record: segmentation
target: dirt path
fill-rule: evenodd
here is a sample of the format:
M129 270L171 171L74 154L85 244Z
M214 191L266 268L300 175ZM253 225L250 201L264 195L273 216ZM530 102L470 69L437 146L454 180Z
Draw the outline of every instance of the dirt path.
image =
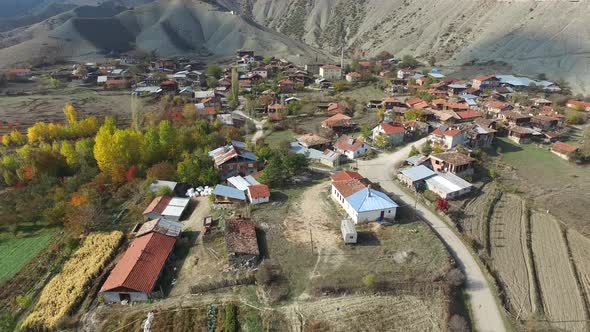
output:
M527 241L527 230L526 207L524 201L516 195L505 193L495 206L490 225L491 255L494 267L503 285L509 302L508 306L519 319L529 319L537 310L537 300L532 268Z
M216 269L220 269L219 262L215 263L210 260L197 260L197 257L202 257L202 255L210 255L206 251L202 243L202 226L203 218L210 214L210 205L207 197L199 197L191 199L196 206L188 220L183 222L183 232L198 232L198 238L196 238L189 251L178 274L176 283L172 289L170 295L171 297L183 295L190 293L190 287L194 285L201 279L203 279L203 274L199 272L203 270L212 271Z
M242 110L245 103L245 99L240 99L241 103L240 105L233 113L241 116L253 122L255 125L257 131L256 132L251 139L252 143L255 143L264 136L264 125L266 121L267 120L259 121L245 114Z
M458 264L467 277L466 292L470 299L470 304L475 326L478 331L490 331L499 332L506 331L500 310L500 306L493 293L487 279L483 273L475 258L459 236L438 216L432 212L420 202L417 206L419 216L428 223L446 245ZM396 202L414 206L415 197L407 195L396 181L392 180L392 167L407 158L412 145L421 146L427 139L423 139L407 146L391 154L383 154L378 158L368 161L359 161L359 172L375 182L379 182L384 189L394 194Z
M534 211L531 213L532 243L533 255L536 266L546 319L555 322L551 325L568 331L587 331L586 322L580 322L587 319L587 314L585 310L583 301L568 254L567 248L559 226L556 220L547 214Z

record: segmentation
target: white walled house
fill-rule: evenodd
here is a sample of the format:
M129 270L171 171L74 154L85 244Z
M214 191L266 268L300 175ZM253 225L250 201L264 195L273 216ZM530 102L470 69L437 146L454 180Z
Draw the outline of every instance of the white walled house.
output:
M250 203L254 205L259 204L268 203L270 200L270 192L269 187L263 184L258 184L256 185L252 185L247 188L247 193Z
M320 77L330 81L337 80L341 80L342 78L342 70L339 66L333 65L325 65L320 67L319 74Z
M350 159L355 159L364 155L372 148L363 141L359 139L352 138L347 135L343 135L334 145L334 150Z
M438 128L431 133L428 138L433 144L441 146L444 150L449 150L459 145L465 145L466 141L464 132L459 129L448 129Z
M404 139L405 135L405 128L401 125L397 125L389 123L383 122L377 126L373 129L372 134L372 138L374 142L378 136L383 134L387 136L390 144L395 145L402 143Z
M371 188L371 182L365 178L359 179L360 174L352 172L344 175L340 172L332 176L332 182L331 195L347 213L351 219L355 224L376 221L393 220L396 215L398 205L384 193Z

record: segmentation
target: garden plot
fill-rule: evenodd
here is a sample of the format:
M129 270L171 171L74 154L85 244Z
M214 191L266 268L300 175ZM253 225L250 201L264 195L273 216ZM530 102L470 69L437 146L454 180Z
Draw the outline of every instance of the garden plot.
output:
M531 212L532 243L533 255L538 277L545 315L549 321L553 321L552 326L569 331L587 331L587 324L582 321L588 318L580 292L568 254L567 248L559 226L556 220L547 213Z
M537 301L531 260L529 254L527 243L527 221L524 201L514 194L504 194L498 202L495 207L490 226L491 255L494 268L505 290L509 309L520 319L530 318L537 310L536 305Z
M287 315L290 319L291 331L302 330L297 321L299 317L303 317L303 323L306 331L405 331L445 331L446 313L443 294L433 294L434 296L426 298L421 298L414 296L351 296L322 299L318 301L294 304L285 308Z
M571 229L567 231L567 238L570 248L572 257L577 270L579 281L582 287L582 291L586 298L586 303L590 303L590 240L578 232Z
M471 239L475 240L481 247L486 248L487 246L487 230L486 222L488 209L492 203L497 192L496 187L492 184L483 187L481 193L467 204L463 211L464 215L460 222L464 233Z

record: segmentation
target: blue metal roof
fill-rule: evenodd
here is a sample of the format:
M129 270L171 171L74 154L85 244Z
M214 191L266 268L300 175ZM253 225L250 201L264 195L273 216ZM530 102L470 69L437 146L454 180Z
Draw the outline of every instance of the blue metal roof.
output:
M358 212L366 212L370 211L383 210L392 208L396 208L399 206L384 193L378 191L370 188L365 188L345 198L354 210Z
M240 200L246 200L246 197L244 192L238 189L231 187L223 185L217 185L214 190L213 193L214 195Z
M420 165L418 166L402 170L401 173L412 180L413 182L423 180L431 177L437 174L425 166L424 165Z

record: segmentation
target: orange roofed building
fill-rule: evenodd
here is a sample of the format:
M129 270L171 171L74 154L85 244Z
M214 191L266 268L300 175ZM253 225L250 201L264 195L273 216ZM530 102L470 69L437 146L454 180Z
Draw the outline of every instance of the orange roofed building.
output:
M135 302L139 302L146 301L153 296L157 296L158 291L154 291L155 285L174 246L177 238L154 232L139 237L134 240L111 272L100 290L105 303L117 303L122 301Z

